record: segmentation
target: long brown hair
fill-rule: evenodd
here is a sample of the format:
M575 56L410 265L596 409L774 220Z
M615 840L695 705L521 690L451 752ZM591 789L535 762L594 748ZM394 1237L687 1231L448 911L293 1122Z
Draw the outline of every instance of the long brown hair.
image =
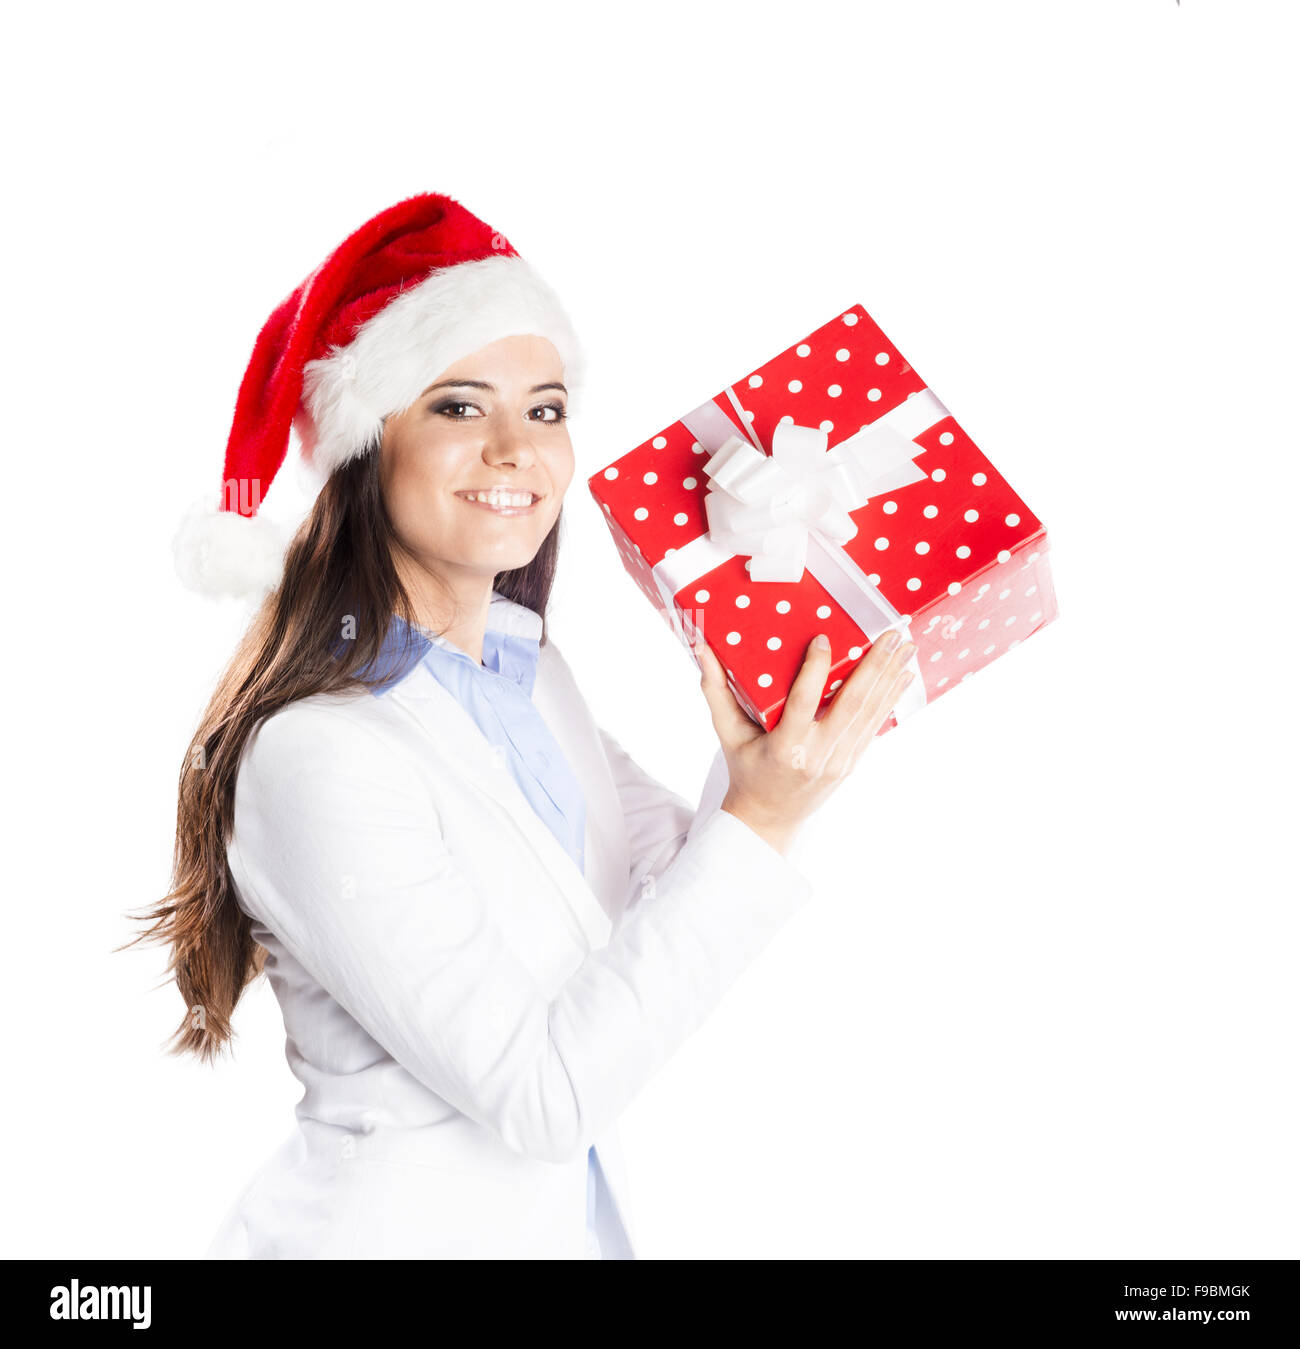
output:
M392 677L394 653L391 635L394 614L410 624L416 619L393 560L397 542L381 491L377 444L330 475L288 547L281 582L261 602L203 714L180 770L176 832L169 894L147 913L126 915L151 925L117 950L145 941L171 946L167 969L185 1002L186 1016L164 1046L172 1054L194 1053L201 1061L212 1061L233 1037L231 1017L246 986L262 972L265 952L251 937L251 921L238 905L225 854L232 828L237 774L244 745L263 719L295 700L321 692L375 687ZM542 617L541 643L547 642L546 610L555 573L562 522L559 518L528 565L497 574L494 589ZM348 640L339 640L346 619Z

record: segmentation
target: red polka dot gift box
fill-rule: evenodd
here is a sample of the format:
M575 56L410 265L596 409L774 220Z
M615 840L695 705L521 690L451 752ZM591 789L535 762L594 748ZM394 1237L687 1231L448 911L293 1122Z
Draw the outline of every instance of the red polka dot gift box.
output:
M860 305L852 307L588 479L629 574L688 647L699 635L717 655L742 706L765 729L774 727L812 637L825 631L833 658L821 704L827 704L876 639L893 627L915 642L914 677L881 733L1013 648L1056 616L1045 528Z

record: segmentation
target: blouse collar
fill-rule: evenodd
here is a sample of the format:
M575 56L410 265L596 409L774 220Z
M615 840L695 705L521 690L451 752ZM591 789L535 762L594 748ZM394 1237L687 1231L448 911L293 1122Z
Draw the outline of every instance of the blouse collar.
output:
M441 635L418 624L409 625L394 613L376 668L383 669L392 664L394 673L371 691L377 696L385 694L407 677L416 666L426 659L459 660L474 669L487 669L512 680L531 696L536 677L543 621L541 615L493 590L485 627L482 664L478 666L468 654Z

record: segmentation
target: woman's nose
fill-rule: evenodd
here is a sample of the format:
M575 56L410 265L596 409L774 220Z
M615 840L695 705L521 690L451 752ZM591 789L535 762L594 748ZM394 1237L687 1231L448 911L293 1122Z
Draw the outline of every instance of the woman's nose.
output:
M526 424L506 424L492 427L483 451L485 460L495 464L512 464L517 467L531 465L536 453L532 439L532 429Z

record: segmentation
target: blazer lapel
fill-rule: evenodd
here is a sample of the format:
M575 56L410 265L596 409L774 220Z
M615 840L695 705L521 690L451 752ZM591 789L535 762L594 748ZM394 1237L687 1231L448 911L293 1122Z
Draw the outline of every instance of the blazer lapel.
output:
M483 797L520 832L533 849L562 905L563 914L579 946L589 950L607 944L613 924L573 859L534 811L503 760L458 701L421 662L385 695L410 715L427 739L428 746L440 757L449 776Z

